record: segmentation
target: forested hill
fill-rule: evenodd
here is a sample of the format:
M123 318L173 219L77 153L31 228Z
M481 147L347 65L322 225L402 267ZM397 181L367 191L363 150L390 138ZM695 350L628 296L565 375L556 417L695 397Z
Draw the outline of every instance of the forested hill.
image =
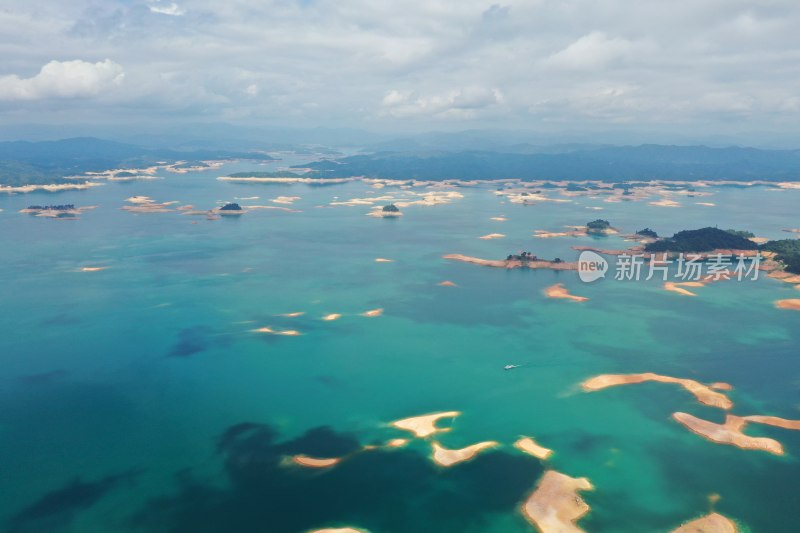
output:
M800 180L800 150L766 150L736 147L724 148L712 148L700 146L641 145L635 146L584 148L558 153L502 153L482 151L412 153L406 152L386 152L322 161L309 165L319 177L367 176L380 178L437 180L450 179L493 179L516 178L523 179L628 181L635 180L726 180L747 181L751 180L790 181Z
M89 171L100 171L115 168L133 168L151 165L157 162L196 161L216 159L241 159L245 158L267 160L273 158L260 152L241 152L225 150L201 150L181 151L165 149L147 149L138 146L93 138L74 138L56 141L30 142L23 141L0 142L0 185L18 185L62 182L64 176L74 175Z

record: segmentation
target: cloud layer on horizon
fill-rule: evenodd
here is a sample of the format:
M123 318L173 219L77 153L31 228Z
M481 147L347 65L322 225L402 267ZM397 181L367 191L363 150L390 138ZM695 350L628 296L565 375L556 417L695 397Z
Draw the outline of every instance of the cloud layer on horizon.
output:
M9 0L0 15L0 51L5 59L0 68L0 114L37 121L37 113L58 111L59 115L196 121L215 120L253 124L337 125L384 129L425 126L429 129L478 127L580 129L620 125L627 127L669 127L714 132L791 129L800 117L800 44L795 35L800 19L800 5L792 1L709 0L666 4L657 0L541 0L477 1L414 0L402 3L371 0L273 0L264 2L195 0L76 0L72 2Z

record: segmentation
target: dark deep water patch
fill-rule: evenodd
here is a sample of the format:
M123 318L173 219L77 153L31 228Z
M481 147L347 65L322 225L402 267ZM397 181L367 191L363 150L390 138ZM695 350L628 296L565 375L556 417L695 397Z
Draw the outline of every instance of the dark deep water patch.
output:
M8 533L31 533L52 532L68 530L76 514L93 506L106 495L120 486L134 482L141 471L136 469L126 472L110 475L95 481L84 481L79 478L73 479L64 486L47 493L37 500L14 515L8 523Z
M279 442L277 430L265 424L244 423L229 427L217 441L217 450L224 462L224 469L231 488L214 487L197 480L186 470L177 475L178 490L175 494L154 498L132 517L130 526L135 531L206 532L294 532L337 524L349 524L374 531L395 532L426 532L457 531L479 527L493 513L516 513L516 507L532 489L543 470L538 461L526 456L497 451L478 456L475 460L446 469L439 468L424 454L410 449L361 451L361 446L355 437L324 427L316 428L293 440ZM306 469L282 464L284 457L300 453L321 457L354 454L332 469Z

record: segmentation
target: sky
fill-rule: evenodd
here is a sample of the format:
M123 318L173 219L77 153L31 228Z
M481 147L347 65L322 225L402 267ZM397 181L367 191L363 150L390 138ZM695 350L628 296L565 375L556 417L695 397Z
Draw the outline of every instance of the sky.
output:
M245 126L355 128L384 132L451 131L472 129L529 130L545 134L626 132L633 138L655 134L750 139L800 138L800 2L764 0L534 0L493 2L472 0L223 0L2 0L0 18L0 122L7 124L107 124L138 129L225 123Z

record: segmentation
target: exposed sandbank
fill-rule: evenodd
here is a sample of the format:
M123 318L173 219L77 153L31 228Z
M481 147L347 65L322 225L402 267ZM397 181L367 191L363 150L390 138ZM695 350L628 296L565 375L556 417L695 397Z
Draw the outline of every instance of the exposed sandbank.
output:
M688 290L682 287L703 287L705 284L701 282L688 281L690 282L666 282L663 284L663 288L668 291L688 296L696 296L697 294Z
M377 308L379 309L375 309L367 311L361 314L362 316L367 317L377 317L382 315L384 311L383 308Z
M707 515L691 521L670 532L671 533L737 533L738 530L736 524L731 520L717 513L711 513Z
M590 508L580 496L577 491L592 490L593 487L587 478L573 478L550 469L545 473L534 491L522 506L522 514L543 533L586 533L583 529L574 523L589 512Z
M339 319L342 315L338 313L332 313L322 317L322 320L327 321L334 321Z
M796 310L800 310L800 299L784 299L775 301L775 306L780 309Z
M492 233L490 234L484 235L480 237L479 238L479 239L484 240L489 240L503 238L506 236L504 234L496 233Z
M473 459L479 453L487 449L495 447L500 444L495 441L486 441L478 443L459 449L446 449L436 442L432 442L433 453L432 457L435 463L444 467L449 467L456 464Z
M301 316L305 314L305 312L291 312L289 313L285 313L276 315L276 316L285 317L296 317Z
M307 456L302 454L300 455L296 455L291 458L294 463L300 466L312 468L327 468L335 465L341 462L342 458L316 458Z
M380 257L375 259L375 262L382 263L388 263L393 262L395 261L391 259L381 258Z
M518 449L539 459L544 460L548 459L553 454L553 450L544 447L535 442L534 438L526 437L522 437L513 444Z
M752 437L742 433L748 422L766 423L758 417L754 420L749 417L741 417L728 414L723 424L714 423L686 413L677 412L672 415L674 419L696 434L716 443L731 445L744 449L760 450L779 455L783 455L784 451L781 443L774 439L763 437Z
M438 283L439 286L448 287L455 287L459 286L457 284L453 282L448 280L444 280L444 281Z
M695 396L699 402L709 406L727 410L733 406L732 401L725 395L712 389L708 386L694 380L677 378L650 373L641 373L639 374L606 374L593 377L583 382L581 386L584 391L591 392L614 386L641 383L651 381L677 384Z
M370 533L366 530L349 527L344 527L342 528L328 528L313 530L308 533Z
M98 186L105 185L102 183L87 181L83 183L48 184L38 185L33 184L17 186L12 186L0 185L0 193L7 193L11 194L18 193L28 193L40 190L48 192L55 192L67 190L83 190Z
M302 335L300 331L294 330L275 330L270 327L263 327L252 330L257 333L263 333L275 335L286 336L298 336Z
M567 299L572 301L581 302L588 301L590 298L578 296L570 294L568 290L564 287L562 283L559 283L548 287L544 290L544 294L549 298L562 299Z
M436 423L443 418L453 418L458 416L462 413L458 411L448 411L407 418L392 422L391 425L395 428L412 432L417 438L424 438L437 433L442 432L449 431L451 428L440 428L436 427Z
M104 266L102 267L81 267L80 270L82 272L96 272L105 270L111 267Z

